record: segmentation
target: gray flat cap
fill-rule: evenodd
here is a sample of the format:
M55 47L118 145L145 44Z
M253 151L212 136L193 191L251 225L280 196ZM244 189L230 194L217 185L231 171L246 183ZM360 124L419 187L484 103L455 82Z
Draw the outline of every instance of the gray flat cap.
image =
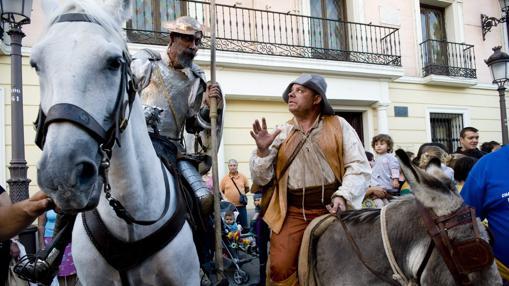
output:
M288 102L288 96L292 88L293 84L299 84L306 87L311 89L321 96L322 99L321 104L321 111L322 115L335 115L334 111L332 107L328 101L326 95L327 84L325 80L322 76L315 74L303 74L295 80L290 83L286 89L283 94L283 98L285 102Z

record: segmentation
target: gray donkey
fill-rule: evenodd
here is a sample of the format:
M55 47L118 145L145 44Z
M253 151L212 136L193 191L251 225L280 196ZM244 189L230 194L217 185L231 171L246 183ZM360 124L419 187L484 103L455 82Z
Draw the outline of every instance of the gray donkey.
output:
M378 208L344 212L341 216L346 228L355 242L366 265L362 263L339 220L332 223L315 242L314 282L320 285L457 285L436 247L430 247L431 239L426 230L417 205L417 201L434 212L438 216L451 214L463 205L463 201L452 184L439 167L440 162L430 165L423 171L412 164L404 151L398 150L397 155L404 174L410 185L414 195L406 196L396 200L387 205L385 211L388 237L395 259L407 281L398 283L393 277L393 273L384 249L381 232L380 216L381 212ZM503 285L494 261L480 271L468 274L471 284L463 285ZM451 241L463 241L473 238L472 225L459 225L447 231ZM482 240L488 241L488 234L476 218ZM368 267L375 271L369 271Z

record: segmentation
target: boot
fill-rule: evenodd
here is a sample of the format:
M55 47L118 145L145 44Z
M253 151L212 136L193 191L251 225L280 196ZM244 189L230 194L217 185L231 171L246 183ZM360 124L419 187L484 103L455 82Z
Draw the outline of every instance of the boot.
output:
M70 243L76 215L58 215L55 227L55 234L51 244L44 250L39 251L34 255L28 255L21 258L14 268L14 272L21 278L28 281L45 285L50 285L54 278L57 274L61 263L66 246Z

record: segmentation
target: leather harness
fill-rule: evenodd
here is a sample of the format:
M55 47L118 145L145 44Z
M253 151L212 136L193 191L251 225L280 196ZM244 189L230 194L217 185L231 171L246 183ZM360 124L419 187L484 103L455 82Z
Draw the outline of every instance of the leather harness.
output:
M457 285L473 285L468 276L468 273L479 271L493 263L494 259L493 253L489 244L481 238L476 219L475 213L475 209L464 204L459 209L448 215L438 216L430 209L425 207L417 200L418 208L427 231L435 246L453 277ZM457 241L448 237L448 230L461 225L470 225L475 237L465 241Z
M87 234L94 245L106 261L120 273L122 285L130 285L127 276L127 271L137 266L166 246L175 238L182 228L186 220L185 211L179 199L180 190L176 189L177 199L177 208L171 218L157 230L148 236L138 241L127 242L119 239L112 234L105 225L96 209L82 213L83 223ZM168 180L165 175L165 186L168 187Z

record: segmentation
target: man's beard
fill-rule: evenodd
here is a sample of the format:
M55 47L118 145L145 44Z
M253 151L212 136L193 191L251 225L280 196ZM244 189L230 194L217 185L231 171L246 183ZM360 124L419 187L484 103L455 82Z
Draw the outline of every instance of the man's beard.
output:
M191 67L195 54L191 52L184 51L177 56L178 65L182 67L182 68L186 68Z

